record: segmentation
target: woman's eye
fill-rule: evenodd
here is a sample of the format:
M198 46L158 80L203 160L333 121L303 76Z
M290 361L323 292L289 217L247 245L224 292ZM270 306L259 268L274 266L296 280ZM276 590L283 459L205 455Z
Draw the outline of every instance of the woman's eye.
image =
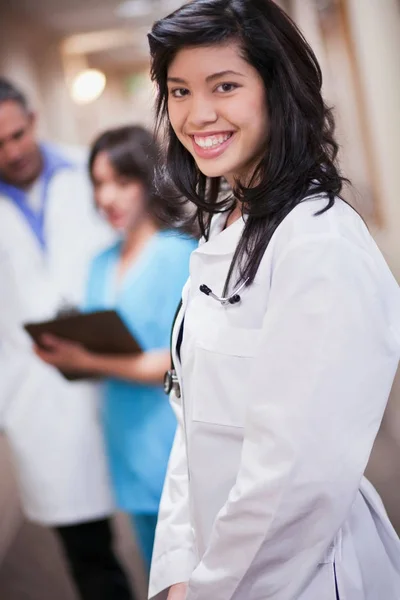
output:
M177 98L181 98L187 95L188 95L189 91L185 88L175 88L170 91L170 93L173 97Z
M236 89L237 89L238 85L237 84L229 83L222 83L216 88L218 92L228 93Z
M122 176L117 179L117 183L122 187L129 185L132 181L132 180L126 177L122 177Z

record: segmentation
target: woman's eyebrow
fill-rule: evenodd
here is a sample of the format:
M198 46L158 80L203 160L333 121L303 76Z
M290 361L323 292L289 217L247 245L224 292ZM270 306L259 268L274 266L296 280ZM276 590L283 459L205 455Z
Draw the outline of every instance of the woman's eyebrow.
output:
M244 75L238 72L231 70L225 70L210 75L206 77L206 81L209 82L222 77L227 76L232 76L230 75L244 77Z
M167 80L167 82L181 84L187 84L187 83L184 79L176 77L168 77Z
M216 79L218 79L224 76L232 76L230 75L243 77L245 76L241 73L231 70L225 70L223 71L217 72L210 75L206 77L206 82L210 82ZM177 77L168 77L167 82L180 84L185 85L188 83L185 79Z

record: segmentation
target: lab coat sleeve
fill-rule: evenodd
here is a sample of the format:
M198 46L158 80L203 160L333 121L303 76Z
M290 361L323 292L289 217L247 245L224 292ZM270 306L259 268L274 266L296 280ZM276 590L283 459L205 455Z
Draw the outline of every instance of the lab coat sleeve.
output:
M11 407L16 392L23 383L34 360L31 351L32 342L23 329L20 316L25 313L24 296L19 293L20 288L9 256L7 252L0 250L0 280L2 284L2 302L0 314L0 370L1 374L0 383L0 430L4 428L7 412Z
M179 400L172 391L170 398L171 403L177 417L178 425L171 453L160 506L151 569L149 593L150 599L174 584L188 581L196 563L193 534L189 514L188 475L188 470L184 437L182 408Z
M13 401L28 375L34 361L34 358L26 347L21 345L18 339L18 332L15 336L10 335L7 339L0 337L0 369L2 374L0 384L0 431L6 428L6 419L8 411L12 408Z
M189 583L188 600L242 600L252 594L265 600L293 600L298 598L319 564L323 561L354 500L379 427L397 364L398 352L397 342L391 336L379 292L374 264L364 251L333 235L329 238L309 239L292 245L277 260L272 276L269 304L264 320L260 346L257 351L245 423L241 462L235 484L215 521L208 546ZM257 595L253 587L262 572L263 590Z

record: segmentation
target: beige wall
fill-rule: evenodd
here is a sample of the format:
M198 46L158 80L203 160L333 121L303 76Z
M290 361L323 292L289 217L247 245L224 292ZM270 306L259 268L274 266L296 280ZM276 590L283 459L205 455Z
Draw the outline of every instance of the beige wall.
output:
M77 136L77 129L72 105L65 86L62 65L58 48L59 42L48 30L11 14L2 12L0 16L1 29L0 42L0 74L9 78L22 87L31 100L33 106L39 114L39 133L45 137L50 137L56 141L75 143Z
M17 492L16 485L13 474L11 462L6 441L0 433L0 565L12 541L18 530L21 520L20 508L17 499Z
M146 65L143 65L144 85L134 93L130 92L126 84L126 78L133 73L105 69L107 85L104 93L97 101L85 106L78 106L71 100L66 84L65 74L68 70L68 62L61 54L61 40L53 35L44 27L27 21L10 13L0 13L1 34L0 39L0 74L9 78L22 88L29 98L39 117L38 125L40 135L51 140L67 144L88 145L97 134L107 128L130 123L140 123L152 127L152 86L146 74Z
M79 132L76 142L84 145L89 144L98 133L106 129L128 124L141 124L153 128L153 88L145 64L140 75L143 84L136 91L130 91L127 84L127 80L130 74L126 72L115 72L106 69L107 84L104 92L98 100L88 105L79 106L75 105L73 109L74 118Z
M371 151L375 166L378 188L378 200L382 217L382 226L373 230L378 244L384 253L396 277L400 282L400 9L398 0L347 0L346 4L357 63L360 74L360 84L364 94L369 137L372 141ZM379 489L394 523L400 532L400 372L399 372L370 465L369 474Z
M378 198L382 215L382 228L376 231L376 238L391 265L392 269L400 280L400 107L400 9L398 0L346 0L347 7L355 53L360 75L360 82L364 96L372 155L375 163L379 189Z

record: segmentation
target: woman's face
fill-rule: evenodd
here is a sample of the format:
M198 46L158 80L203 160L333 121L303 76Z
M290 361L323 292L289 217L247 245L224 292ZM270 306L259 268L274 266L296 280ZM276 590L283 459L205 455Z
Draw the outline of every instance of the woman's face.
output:
M200 171L209 177L224 176L232 186L237 177L245 184L263 152L268 126L267 104L265 88L262 80L256 69L241 57L239 45L235 43L217 46L186 48L178 52L168 69L168 111L171 125L180 141L193 156Z
M115 169L110 161L106 151L102 151L96 157L93 164L92 173L92 178L94 189L95 200L96 204L112 227L117 231L124 232L131 230L141 219L144 215L146 210L145 191L142 182L120 175Z

